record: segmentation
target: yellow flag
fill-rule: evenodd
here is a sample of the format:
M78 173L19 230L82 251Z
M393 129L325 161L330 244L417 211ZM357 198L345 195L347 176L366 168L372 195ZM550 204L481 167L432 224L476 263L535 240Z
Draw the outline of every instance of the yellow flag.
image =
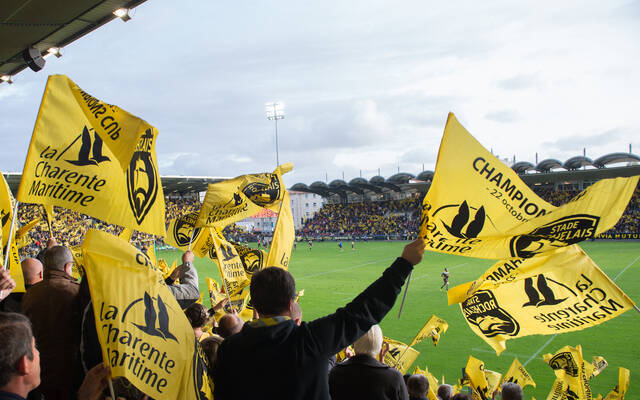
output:
M70 246L69 248L72 254L73 260L74 260L74 264L72 268L72 276L77 279L78 279L84 275L84 259L81 246Z
M470 355L465 370L465 375L468 380L469 384L476 394L480 396L481 399L490 399L492 394L489 390L489 385L485 376L484 364L481 360L477 359Z
M43 204L45 217L46 217L50 235L53 237L53 229L52 231L53 226L54 214L54 210L53 205L44 205Z
M2 177L2 182L0 182L0 221L2 225L1 233L2 241L2 248L6 248L9 239L12 220L14 205L15 207L15 200L14 200L8 185L3 175L0 173ZM3 258L2 262L4 262Z
M158 259L157 262L156 266L163 276L163 279L167 279L166 278L169 274L169 267L165 259Z
M588 363L585 361L583 366L587 379L591 379L600 374L608 365L607 361L601 356L594 356L592 363Z
M634 306L633 302L603 273L578 245L571 245L528 259L515 260L518 267L509 272L509 276L495 280L495 270L505 264L501 261L489 269L479 280L454 287L448 293L450 304L461 301L461 310L471 329L484 340L499 354L505 349L507 340L535 334L557 334L580 330L600 324L620 315Z
M630 372L627 368L619 367L619 379L618 383L614 388L605 398L605 400L623 400L626 393L628 389L630 381Z
M157 259L156 254L155 243L153 242L147 242L147 248L145 253L147 257L154 266L157 266Z
M500 383L502 376L503 375L497 372L485 369L484 371L486 382L487 380L488 387L488 391L489 395L493 394L495 390L500 388Z
M167 244L180 249L184 251L188 250L191 242L191 249L197 257L205 257L213 246L213 240L210 228L202 228L198 227L194 228L197 220L198 214L194 212L172 220L169 223L165 240Z
M241 290L249 285L249 280L244 270L243 264L236 250L230 243L225 240L220 231L211 228L215 252L209 256L215 261L218 266L225 290L232 297L240 292Z
M228 180L209 185L195 226L223 227L236 221L241 220L257 213L264 207L277 211L286 192L281 175L292 170L292 164L288 163L280 166L272 173L252 174L244 175Z
M164 197L157 166L155 147L158 134L157 130L142 120L112 106L105 105L77 88L73 82L63 75L49 76L38 115L24 167L17 198L20 202L60 206L112 223L160 236L165 234L165 210Z
M535 382L531 376L517 358L515 358L508 370L504 375L502 383L511 382L515 383L519 385L523 388L528 385L536 386Z
M118 237L126 242L130 242L133 234L133 230L129 228L125 227L124 226Z
M112 235L95 230L88 230L82 247L86 263L85 267L92 299L96 310L95 317L98 337L102 350L103 359L111 368L112 377L124 376L136 387L153 398L192 399L212 399L210 382L207 372L206 360L185 315L169 289L165 284L159 271L149 264L145 256L132 246Z
M32 229L41 221L41 217L37 217L32 220L18 229L17 230L15 234L15 238L16 242L22 240L26 237L27 233Z
M423 202L420 234L425 240L428 250L480 258L503 259L514 257L527 258L558 247L565 246L593 237L611 228L618 220L624 211L638 182L638 176L633 177L602 180L586 189L570 202L558 208L549 204L536 195L517 175L514 171L488 152L462 127L453 114L449 114L438 156L433 182Z
M8 259L9 266L9 271L12 278L15 282L16 286L12 292L21 293L26 291L24 283L24 278L17 246L16 245L14 240L11 241L9 260Z
M553 369L557 379L563 382L564 395L569 398L578 400L592 400L591 390L585 373L581 346L578 345L574 348L570 346L565 346L554 354L545 354L543 357L544 361ZM549 398L554 399L561 399L566 397L558 397L558 386L555 385Z
M406 344L383 336L383 346L388 343L389 349L384 356L383 363L397 369L403 374L405 374L418 357L420 353L411 347L407 346Z
M416 335L409 345L409 346L413 346L428 337L432 339L434 346L437 346L441 334L445 333L448 328L448 323L444 320L434 315L432 315L422 328Z
M273 238L271 243L267 260L267 265L279 267L284 269L288 269L291 252L295 238L295 233L293 217L291 209L290 198L286 188L284 194L281 204L277 221L273 234Z
M429 382L429 386L427 394L427 400L439 400L438 396L437 398L438 381L428 370L425 366L425 371L416 366L414 369L413 374L420 374L425 376Z

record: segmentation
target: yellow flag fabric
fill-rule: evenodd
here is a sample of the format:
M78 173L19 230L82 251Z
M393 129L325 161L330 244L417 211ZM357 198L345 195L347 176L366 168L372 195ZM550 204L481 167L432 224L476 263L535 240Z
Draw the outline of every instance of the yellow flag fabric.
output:
M614 388L605 398L605 400L624 400L624 396L625 396L629 386L630 380L630 372L627 368L619 367L619 379L618 383Z
M47 223L50 235L53 237L53 220L55 219L54 214L54 210L53 205L43 205L44 209L44 213L47 220Z
M601 356L594 356L592 363L587 363L585 360L584 366L585 372L587 379L591 379L600 374L608 365L607 361Z
M112 223L160 236L165 236L165 203L157 165L155 147L158 134L157 130L142 120L115 107L106 105L82 91L67 76L55 75L49 77L38 115L24 167L17 198L21 202L60 206Z
M291 252L295 238L295 232L290 200L289 193L285 190L280 209L268 255L267 262L267 266L276 266L284 269L288 269Z
M196 223L196 227L223 227L231 223L248 217L257 213L264 207L277 211L286 192L281 175L292 170L292 164L288 163L280 166L272 173L252 174L244 175L228 180L209 185Z
M403 374L405 374L418 357L420 353L411 347L407 346L405 343L385 337L383 337L383 348L387 343L390 349L384 354L383 363L397 369Z
M638 176L599 181L585 190L570 202L558 208L547 203L538 196L518 177L516 173L481 146L450 113L447 122L439 152L433 182L423 202L420 235L425 239L427 250L479 258L504 259L515 257L527 258L558 247L565 246L593 237L611 228L618 220L624 211L638 182Z
M81 246L70 246L69 248L72 254L73 260L74 260L74 264L72 268L72 276L77 279L78 279L84 275L84 259Z
M444 320L434 315L432 315L422 328L416 335L409 345L409 346L413 346L428 337L432 339L434 346L437 346L441 334L445 333L448 328L448 323Z
M121 240L123 240L127 242L130 242L133 234L133 230L129 228L125 227L124 227L118 236Z
M553 369L556 376L556 383L552 389L548 399L558 400L568 398L579 400L592 400L591 389L583 367L584 363L581 346L579 345L574 348L570 346L565 346L554 354L545 354L543 357L544 361ZM564 392L560 391L558 381L562 381L562 388Z
M484 374L485 374L485 378L488 385L488 389L487 392L491 395L493 394L495 390L500 388L500 383L502 376L503 375L497 372L485 369Z
M523 388L528 385L536 386L535 382L531 376L517 358L515 358L508 370L504 375L502 383L511 382L515 383L519 385Z
M41 217L37 217L32 220L18 229L17 230L15 234L15 238L16 242L22 240L25 236L26 238L27 233L32 229L41 221Z
M420 374L425 376L429 382L429 386L427 394L427 400L441 400L437 396L438 380L429 372L427 367L423 370L416 366L414 369L413 374Z
M578 245L571 245L531 258L511 261L515 266L508 274L497 278L496 271L503 267L506 262L500 262L491 267L479 280L454 287L448 293L450 304L460 302L461 310L471 329L484 340L499 354L505 349L507 340L535 334L549 335L577 331L603 323L629 310L634 304L595 264Z
M15 282L16 286L12 292L18 293L22 293L26 291L25 286L23 273L22 271L20 259L17 247L14 240L12 240L10 248L10 252L8 261L9 265L9 271L12 278ZM4 259L1 261L4 262Z
M233 304L233 296L237 294L249 285L249 280L244 270L243 264L236 250L222 235L219 230L211 229L214 244L215 254L211 254L211 258L215 261L218 266L225 290L230 295Z
M221 292L218 283L213 279L207 276L206 281L207 285L211 304L212 307L225 298L227 298L225 294ZM222 310L217 310L214 315L214 319L218 320L226 313Z
M88 230L82 246L86 263L85 267L95 311L95 321L103 358L110 367L112 376L124 376L136 387L153 398L192 399L212 399L212 390L206 367L206 360L196 340L193 330L176 300L164 282L159 271L149 264L144 254L115 236L95 230Z
M205 257L213 246L213 240L210 228L194 228L198 217L198 213L191 213L169 221L169 226L167 230L167 235L165 239L166 243L181 250L185 251L189 249L189 245L191 242L191 249L195 255L201 258Z
M147 248L145 253L147 257L152 264L152 265L157 266L157 259L156 254L155 243L153 242L147 242Z
M474 356L469 356L467 364L465 367L465 374L471 387L476 395L477 396L482 399L490 399L492 394L489 390L489 385L485 376L485 372L484 363L480 360L473 357Z
M0 221L2 225L1 233L2 241L2 249L6 248L9 239L12 220L14 205L15 207L15 200L14 200L8 185L3 175L0 173L2 177L2 182L0 182ZM4 262L3 258L2 262Z

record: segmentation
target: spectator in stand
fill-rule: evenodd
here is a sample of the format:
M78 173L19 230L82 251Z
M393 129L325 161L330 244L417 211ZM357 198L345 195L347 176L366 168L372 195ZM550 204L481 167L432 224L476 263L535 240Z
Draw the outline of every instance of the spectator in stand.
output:
M194 303L187 307L184 312L186 316L194 330L195 338L200 341L204 339L210 335L204 333L204 328L209 321L209 316L206 308L202 304L198 303Z
M473 400L472 396L468 394L464 393L456 393L452 398L452 400Z
M15 282L10 275L10 273L8 270L0 269L0 302L2 302L5 298L9 296L16 286Z
M427 395L429 388L429 382L427 378L423 375L419 374L414 374L409 377L407 381L407 389L409 397L409 400L427 400Z
M329 399L329 394L327 370L329 358L360 337L381 320L392 308L403 284L414 266L422 260L425 244L421 238L405 246L402 255L374 282L351 302L331 315L309 322L302 322L299 328L290 318L296 295L295 282L290 273L280 268L272 267L266 268L254 274L250 286L251 302L261 318L245 324L241 332L226 339L220 346L213 370L214 387L216 400L242 398L315 399ZM242 374L237 374L247 366L260 369L261 373L253 376L251 385L247 385Z
M28 290L29 288L43 279L43 270L42 263L38 260L34 258L27 258L20 262L24 280L25 290ZM0 305L0 311L11 312L21 312L22 306L21 306L24 293L17 293L13 292Z
M28 393L40 385L40 363L39 354L29 320L21 314L0 312L0 358L0 400L18 400L27 398Z
M231 313L223 315L218 322L218 327L217 332L221 337L225 339L240 332L245 322L235 313Z
M511 382L507 382L501 385L501 396L502 400L523 400L523 391L521 387L516 383Z
M189 250L182 255L182 264L176 268L170 277L166 281L169 288L180 305L183 309L189 306L198 300L200 296L198 285L198 273L193 264L194 256L193 251ZM176 277L179 278L180 284L174 284Z
M48 249L44 255L44 279L34 285L25 293L22 303L22 311L31 321L34 333L41 355L42 381L39 389L47 400L64 399L71 398L77 388L73 388L73 374L80 369L78 355L80 332L80 314L78 298L79 284L71 275L73 263L72 255L68 248L61 246L55 246Z
M437 396L442 400L450 400L453 395L453 387L447 384L443 384L438 387L437 392Z
M348 400L358 398L387 400L408 399L407 389L402 375L399 371L380 362L376 358L380 354L383 340L382 331L378 325L373 325L369 330L353 344L356 355L334 366L329 375L329 388L332 400Z

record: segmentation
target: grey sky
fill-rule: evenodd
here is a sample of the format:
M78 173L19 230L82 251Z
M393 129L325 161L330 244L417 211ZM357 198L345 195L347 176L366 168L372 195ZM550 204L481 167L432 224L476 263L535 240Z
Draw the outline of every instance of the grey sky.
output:
M286 104L286 118L279 122L280 162L293 161L295 170L285 176L287 184L337 178L376 175L378 169L387 177L399 170L416 174L423 168L433 169L447 114L450 110L483 145L503 157L534 161L535 157L565 159L581 153L584 146L592 159L613 151L628 151L629 142L640 154L640 45L640 1L450 1L237 1L231 2L189 1L180 6L166 0L147 0L126 24L117 19L65 48L61 59L49 58L43 71L19 73L13 85L0 84L0 136L4 145L2 171L21 170L47 75L64 73L90 94L142 117L161 131L157 149L161 174L229 176L271 170L275 165L274 125L264 115L264 102L280 100Z

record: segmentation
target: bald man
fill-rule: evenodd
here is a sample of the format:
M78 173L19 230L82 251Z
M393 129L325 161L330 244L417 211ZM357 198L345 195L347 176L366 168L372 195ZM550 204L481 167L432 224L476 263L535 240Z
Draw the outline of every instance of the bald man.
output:
M29 288L43 279L43 267L41 262L34 258L27 258L21 262L22 271L23 273L25 290L28 290ZM21 306L24 294L24 292L17 293L13 291L0 305L0 311L9 312L21 312Z
M232 314L227 314L221 317L218 323L217 333L225 339L241 331L244 324L244 321L235 313L230 313Z

